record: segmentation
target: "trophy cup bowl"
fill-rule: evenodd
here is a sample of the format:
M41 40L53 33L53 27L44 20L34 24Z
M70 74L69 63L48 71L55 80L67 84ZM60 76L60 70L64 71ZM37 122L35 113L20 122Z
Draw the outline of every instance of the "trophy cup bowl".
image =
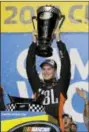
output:
M61 12L57 7L49 5L45 5L47 6L42 6L37 9L37 17L33 16L32 18L33 25L35 30L34 22L33 20L36 19L37 21L37 27L38 37L37 41L36 54L39 56L45 57L49 57L53 55L52 54L53 48L52 50L51 46L53 39L53 34L56 29L58 26L59 24L59 28L60 28L63 23L65 16L61 14ZM60 26L59 23L60 21L61 21Z

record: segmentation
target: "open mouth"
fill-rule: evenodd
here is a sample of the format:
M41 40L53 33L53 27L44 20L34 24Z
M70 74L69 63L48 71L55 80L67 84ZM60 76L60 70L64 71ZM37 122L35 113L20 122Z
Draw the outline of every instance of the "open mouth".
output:
M64 124L67 125L67 121L65 121Z

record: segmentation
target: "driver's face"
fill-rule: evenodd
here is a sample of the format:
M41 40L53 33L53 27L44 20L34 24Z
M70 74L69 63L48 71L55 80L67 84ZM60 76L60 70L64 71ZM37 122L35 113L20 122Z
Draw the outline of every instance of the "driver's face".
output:
M47 64L45 64L42 69L42 75L44 79L45 80L49 80L55 77L56 71L56 70L49 65Z
M64 129L65 128L67 128L71 126L72 122L71 118L70 118L66 116L63 118Z

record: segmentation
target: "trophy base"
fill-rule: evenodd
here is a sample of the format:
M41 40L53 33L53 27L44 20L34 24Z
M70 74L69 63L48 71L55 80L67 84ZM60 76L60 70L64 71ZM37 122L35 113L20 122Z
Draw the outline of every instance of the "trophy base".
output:
M36 55L43 57L48 57L52 56L52 51L54 50L52 48L48 46L49 47L43 47L37 46L36 49Z

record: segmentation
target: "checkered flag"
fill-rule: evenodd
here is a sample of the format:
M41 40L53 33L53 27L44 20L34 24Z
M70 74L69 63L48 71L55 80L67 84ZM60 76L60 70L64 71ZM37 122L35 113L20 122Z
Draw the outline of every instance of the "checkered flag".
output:
M16 104L11 103L11 104L6 105L6 111L14 111L16 108Z
M29 111L36 112L45 112L45 109L43 105L35 104L29 104Z
M45 112L45 110L44 106L39 104L25 103L11 103L7 105L6 106L6 110L9 111L21 111L21 110L35 112Z

